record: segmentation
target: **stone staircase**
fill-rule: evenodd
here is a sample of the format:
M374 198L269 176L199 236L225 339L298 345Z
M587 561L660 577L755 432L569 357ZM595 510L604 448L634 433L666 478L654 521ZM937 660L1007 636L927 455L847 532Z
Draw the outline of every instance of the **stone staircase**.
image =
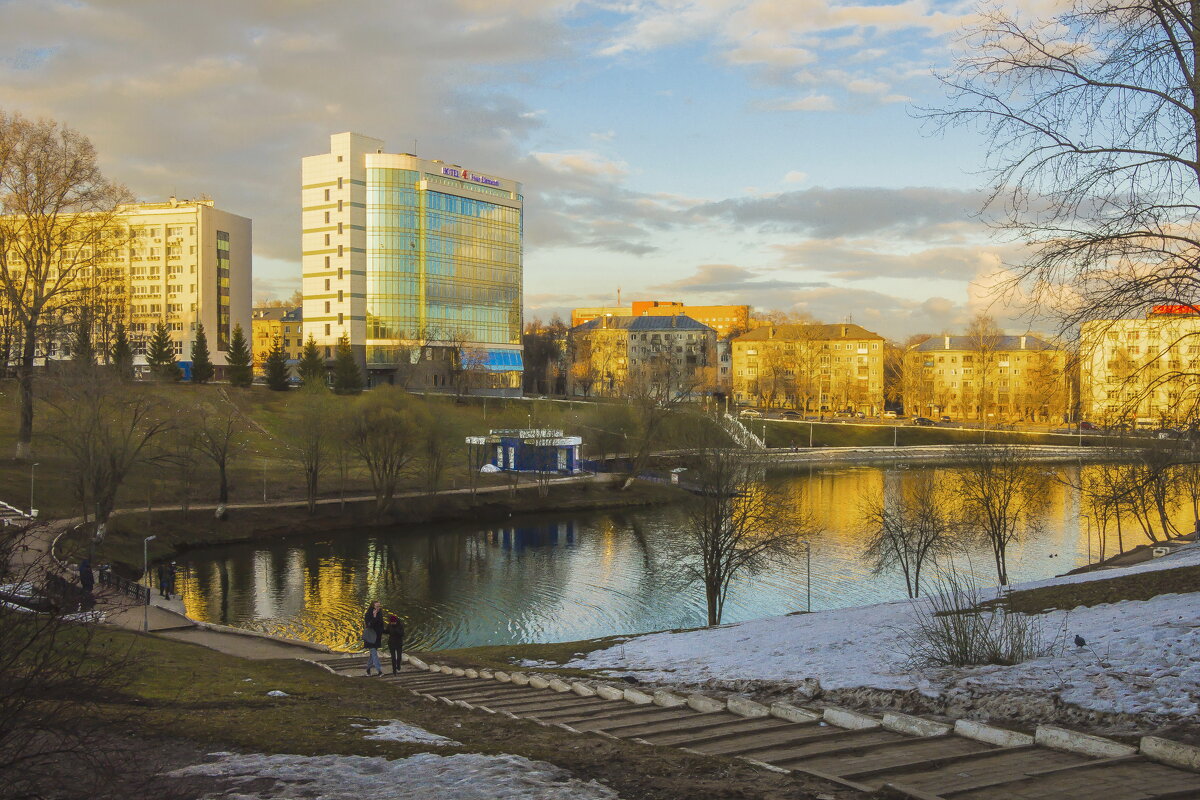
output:
M681 696L665 690L653 691L521 673L431 665L407 655L402 673L382 678L429 700L470 710L528 720L575 734L592 734L649 745L677 747L691 753L736 757L772 771L805 773L848 788L915 800L1097 799L1110 800L1193 800L1200 798L1200 748L1146 736L1137 747L1052 726L1039 726L1033 736L963 719L952 725L893 712L879 718L840 708L811 709L778 702L768 706L738 696L722 701L700 695ZM364 677L366 657L351 656L318 662L337 674Z
M738 418L728 413L723 413L718 419L721 426L728 434L741 448L749 450L765 450L766 446L763 439L749 430Z

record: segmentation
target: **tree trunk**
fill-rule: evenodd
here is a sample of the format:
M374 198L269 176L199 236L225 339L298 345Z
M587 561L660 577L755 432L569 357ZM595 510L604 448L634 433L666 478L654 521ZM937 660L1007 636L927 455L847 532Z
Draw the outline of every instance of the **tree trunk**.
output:
M20 362L18 368L18 379L20 410L19 426L15 454L17 460L26 460L32 458L33 403L33 373L36 348L36 324L26 327Z
M229 490L228 486L226 465L224 461L218 462L219 476L219 503L222 505L227 505L229 500Z

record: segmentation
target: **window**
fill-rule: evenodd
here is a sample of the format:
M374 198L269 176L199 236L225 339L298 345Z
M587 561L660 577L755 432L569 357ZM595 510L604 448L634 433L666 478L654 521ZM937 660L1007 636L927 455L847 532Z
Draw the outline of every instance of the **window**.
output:
M343 227L343 223L339 222L337 225L338 229L337 231L339 235L344 233Z
M338 249L338 254L337 252L338 257L343 257L344 254L343 249L343 245L338 244Z
M331 259L328 255L324 257L324 265L327 270L331 267Z
M331 235L327 233L325 234L324 235L324 244L328 246L329 245L331 244Z
M330 279L326 278L324 282L325 286L325 290L329 291L331 287L330 283L331 285Z
M325 326L325 335L328 336L331 334L331 328L330 324L326 323ZM326 357L329 357L329 353L330 351L328 347L326 349Z
M338 181L338 189L341 190L343 189L343 178L339 176ZM339 156L338 160L341 161L343 157Z
M331 312L331 305L330 301L325 301L324 304L324 310L327 314Z
M340 325L344 324L343 314L342 313L338 313L338 324Z
M342 280L343 278L343 268L339 267L337 271L337 276L338 280Z
M343 201L339 199L338 202L338 211L341 212L343 211Z
M344 302L343 292L344 291L339 289L338 292L338 302Z
M324 222L328 224L329 223L331 222L331 216L329 211L325 211L327 212L324 212Z
M324 200L328 202L331 198L330 197L330 191L327 187L324 191Z

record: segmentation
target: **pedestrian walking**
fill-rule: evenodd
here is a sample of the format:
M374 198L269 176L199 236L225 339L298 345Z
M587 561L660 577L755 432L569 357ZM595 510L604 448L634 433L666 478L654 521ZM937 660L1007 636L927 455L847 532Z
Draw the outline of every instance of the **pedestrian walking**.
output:
M402 669L402 662L404 631L403 622L394 614L388 614L386 632L388 636L388 647L391 660L392 674L396 674Z
M167 568L166 574L167 580L167 599L170 599L176 592L176 588L177 566L176 562L171 562Z
M159 587L160 597L167 598L167 568L165 564L159 564L157 568L157 579Z
M374 599L368 608L364 618L363 641L368 653L368 661L366 672L369 677L373 667L381 677L383 673L378 651L382 643L382 639L385 628L385 622L380 601Z

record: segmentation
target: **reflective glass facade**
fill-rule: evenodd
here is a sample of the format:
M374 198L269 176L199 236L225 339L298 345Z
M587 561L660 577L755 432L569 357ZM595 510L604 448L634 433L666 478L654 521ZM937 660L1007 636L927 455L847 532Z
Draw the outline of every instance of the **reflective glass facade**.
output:
M368 167L366 173L366 361L369 368L391 366L416 343L451 343L472 346L521 344L522 211L491 201L492 196L510 197L507 192L404 169Z

